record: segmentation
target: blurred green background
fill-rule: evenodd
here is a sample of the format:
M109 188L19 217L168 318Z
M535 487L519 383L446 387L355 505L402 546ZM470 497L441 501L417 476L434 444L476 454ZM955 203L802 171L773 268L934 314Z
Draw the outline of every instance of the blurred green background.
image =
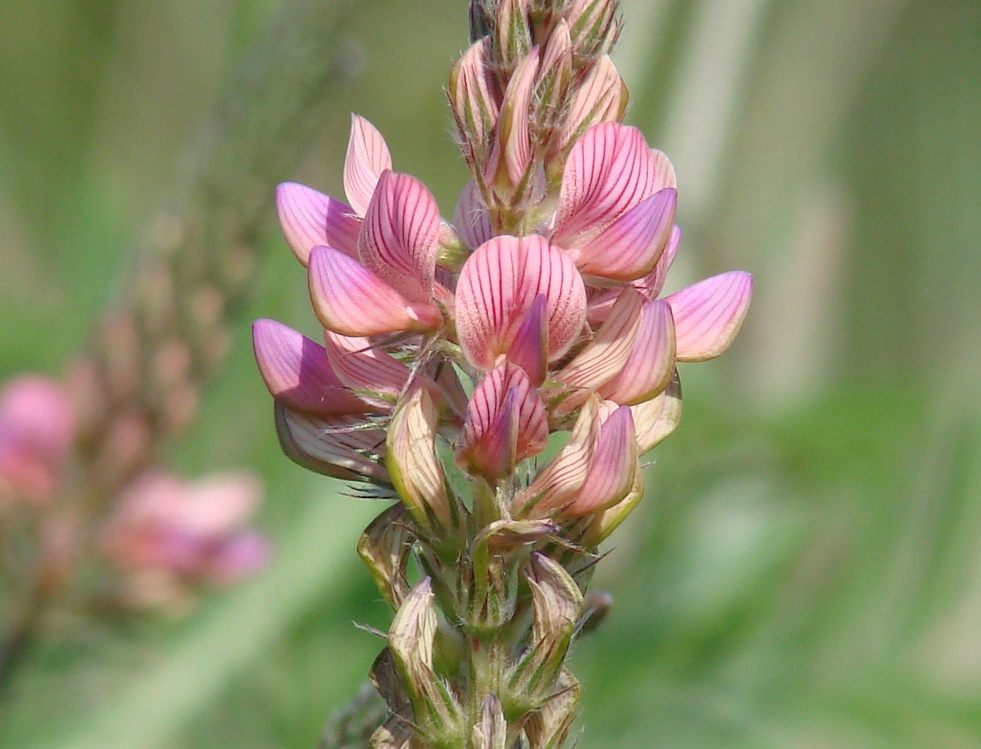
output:
M756 274L754 307L733 349L720 361L683 369L687 410L680 430L653 453L645 503L615 537L595 584L614 593L613 616L577 647L573 668L586 686L580 747L855 749L981 746L981 180L981 3L973 0L623 0L625 26L616 60L632 92L629 118L677 164L685 236L670 288L735 267ZM303 273L281 239L270 233L253 298L239 320L230 365L209 388L201 421L172 457L189 474L250 465L264 474L269 495L262 519L278 545L277 563L256 583L212 597L191 620L76 634L37 653L0 728L0 746L59 748L312 747L326 718L355 691L381 644L351 622L385 628L387 612L353 551L358 535L378 507L339 495L344 486L304 473L280 455L273 432L270 400L252 366L247 324L261 315L313 332ZM275 0L0 0L0 376L32 368L54 373L82 345L99 310L123 288L153 216L179 193L222 85L279 6ZM349 111L369 117L388 138L397 167L428 182L448 217L466 175L453 147L442 85L466 38L465 0L363 0L343 35L358 76L337 88L319 140L301 167L280 176L338 195Z

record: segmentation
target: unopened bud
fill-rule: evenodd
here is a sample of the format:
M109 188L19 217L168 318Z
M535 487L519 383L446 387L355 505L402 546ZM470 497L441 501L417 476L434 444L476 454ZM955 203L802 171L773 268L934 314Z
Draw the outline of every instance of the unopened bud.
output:
M493 64L490 57L491 51L489 39L484 38L471 45L454 67L449 80L448 95L461 143L461 148L466 161L474 174L480 174L485 168L492 146L492 135L499 116L500 106L497 84L493 76Z
M511 70L526 56L533 45L532 31L528 21L528 0L500 0L497 4L495 24L498 57L505 70Z
M563 669L556 681L554 695L528 716L524 729L530 749L554 749L563 745L576 715L576 708L582 689L580 684L568 669Z
M389 429L387 441L387 465L396 491L420 527L430 533L456 526L455 505L451 505L443 467L435 454L435 443L438 415L436 406L426 387L417 382L412 384L395 409Z
M367 567L387 603L396 611L409 593L410 587L406 577L406 567L414 544L415 538L404 519L406 508L401 504L395 504L379 515L368 527L362 535L357 547L359 555Z
M490 694L483 700L479 720L473 727L471 734L471 744L474 749L506 749L507 743L507 724L500 701L496 695Z
M607 53L614 45L619 34L619 26L616 19L619 4L618 0L574 0L566 15L570 28L571 35L577 58L591 59Z

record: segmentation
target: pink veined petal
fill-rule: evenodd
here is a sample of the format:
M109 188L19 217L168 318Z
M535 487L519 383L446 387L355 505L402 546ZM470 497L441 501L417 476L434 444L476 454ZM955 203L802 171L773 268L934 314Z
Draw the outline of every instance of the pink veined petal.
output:
M608 508L623 499L633 487L638 457L638 449L632 414L628 407L622 406L606 419L600 431L594 451L589 471L584 483L576 494L575 499L561 514L576 517Z
M455 307L458 338L465 355L472 364L486 371L492 369L499 355L507 353L536 297L544 292L548 302L548 360L553 361L562 355L578 338L585 320L586 295L581 276L565 253L540 236L533 235L524 237L498 236L478 248L469 258L461 271L457 287Z
M411 373L409 367L386 352L374 346L369 338L345 336L325 330L326 355L337 377L345 386L359 392L365 393L365 397L376 394L395 398L403 391Z
M626 107L626 90L619 73L609 55L602 55L590 69L585 78L572 95L568 118L562 134L561 151L566 150L583 132L590 124L617 119Z
M648 298L652 300L657 298L663 287L668 273L677 253L681 237L681 229L675 225L672 230L666 246L656 263L654 269L644 277L631 284Z
M619 374L630 356L641 325L642 298L639 293L628 287L622 290L608 317L592 339L583 349L555 378L574 388L596 389Z
M494 234L486 208L481 198L479 189L475 181L471 179L462 190L455 206L453 223L461 239L468 248L475 249L492 238Z
M290 248L301 263L307 266L310 250L315 246L331 246L352 257L357 257L357 240L361 222L350 207L306 186L296 183L283 183L278 186L276 192L277 211L283 234Z
M327 419L296 413L277 403L275 412L277 434L284 454L299 465L321 474L345 480L357 480L389 483L390 479L386 469L380 462L385 456L385 431L363 429L363 420L356 417L344 416Z
M522 59L510 80L505 92L499 124L499 139L503 147L503 157L508 179L512 187L516 189L521 183L531 164L533 152L529 128L529 116L535 80L539 67L539 48L535 47Z
M673 432L680 422L682 407L682 393L680 380L676 369L666 389L654 398L630 407L634 420L639 452L641 454L653 448Z
M616 122L604 122L589 128L571 148L563 175L559 198L559 205L554 222L553 241L564 247L575 246L583 240L593 237L631 208L654 193L659 186L656 160L639 130Z
M598 413L598 399L592 396L583 405L568 441L553 459L536 476L532 483L513 500L513 513L518 516L544 517L567 505L572 497L580 488L588 475L595 445L601 428Z
M358 243L359 256L362 264L411 302L422 303L428 302L432 296L436 257L439 243L440 221L438 208L432 195L420 181L408 175L385 171L380 178L367 209Z
M507 354L507 359L521 367L536 387L543 383L547 374L548 331L547 300L546 294L538 294L521 324Z
M617 375L599 389L600 395L606 399L625 405L633 405L652 398L667 386L675 366L675 330L670 306L662 299L643 304L640 324L633 347L628 358Z
M468 405L457 453L457 462L495 479L512 473L516 462L540 453L546 447L548 436L548 424L543 402L523 370L514 364L506 363L492 371L477 385Z
M367 120L361 116L352 114L352 121L343 177L345 193L349 202L357 214L361 216L365 214L379 178L384 171L392 169L392 158L386 142L380 132Z
M338 251L328 247L317 247L311 252L308 273L309 288L314 310L326 329L348 336L367 336L411 329L431 329L440 323L438 310L426 305L411 305L405 298L361 264Z
M641 278L653 270L669 239L674 224L677 194L673 188L666 188L645 199L629 210L581 248L576 263L583 274L624 281Z
M324 348L295 330L273 320L261 319L253 323L253 348L260 373L269 391L277 401L294 410L317 415L366 413L369 409L364 402L346 389L332 369Z
M751 300L753 280L751 274L743 271L731 271L701 281L665 298L671 307L675 323L677 356L678 361L701 361L713 358L723 353L735 337L745 317Z

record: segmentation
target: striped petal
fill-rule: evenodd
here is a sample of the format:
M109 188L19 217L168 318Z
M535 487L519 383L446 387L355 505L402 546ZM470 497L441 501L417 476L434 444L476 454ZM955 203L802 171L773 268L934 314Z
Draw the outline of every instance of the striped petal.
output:
M675 225L672 230L666 246L656 263L654 269L644 277L636 281L632 285L644 294L647 298L652 300L657 298L662 290L668 273L677 253L681 237L681 229Z
M283 183L278 186L276 192L277 211L281 228L288 245L300 262L306 267L311 249L315 246L331 246L352 257L357 257L357 240L361 222L350 207L306 186L295 183Z
M481 198L479 189L474 180L470 180L462 190L456 204L454 212L454 226L460 238L469 249L475 249L492 238L494 234L486 208Z
M627 103L627 90L617 69L609 56L603 55L589 69L587 76L572 94L568 115L562 133L560 150L564 152L590 125L601 122L621 119Z
M493 368L499 356L508 352L537 296L543 293L547 298L548 340L548 360L553 361L565 353L580 335L585 319L586 295L581 276L565 253L539 235L521 237L496 237L478 248L468 260L461 271L457 287L455 307L458 338L465 355L472 365L487 371Z
M492 370L477 386L469 402L457 452L457 463L492 479L510 475L518 461L540 453L546 446L549 434L546 413L541 398L522 368L509 362Z
M308 273L309 289L315 312L326 329L348 336L367 336L411 329L430 329L440 323L439 312L429 305L412 305L401 295L364 266L333 248L317 247L311 252Z
M675 366L675 331L670 307L663 299L643 304L639 328L629 357L616 375L599 389L600 395L606 399L625 405L633 405L651 399L667 386Z
M577 517L608 508L625 498L633 487L638 464L638 448L632 415L629 407L621 406L612 413L603 424L597 439L588 474L580 489L576 493L574 501L562 511L562 516Z
M357 214L361 216L365 214L378 181L383 171L392 169L392 158L386 142L380 132L365 118L352 114L351 128L343 175L345 193L349 202Z
M333 371L324 348L295 330L273 320L261 319L253 323L253 348L260 373L269 391L277 401L294 410L319 415L366 413L369 409L364 402L349 391Z
M359 257L364 266L411 302L427 303L432 295L436 258L439 243L440 221L438 208L432 195L420 181L408 175L386 171L381 175L364 217L364 222L358 243Z
M674 223L678 192L673 188L666 188L643 200L625 213L579 250L576 263L582 273L599 277L623 281L641 278L653 270L669 239Z
M404 389L411 373L410 368L373 344L369 338L344 336L330 331L325 331L326 356L337 378L347 387L359 393L363 393L365 398L381 396L390 400L396 398Z
M388 472L381 462L385 453L385 432L375 429L363 429L363 419L351 416L342 416L326 419L295 412L277 403L275 414L276 428L282 450L286 456L298 464L317 473L345 480L359 480L385 484L391 483Z
M656 397L631 407L634 420L639 452L641 454L653 448L673 432L680 422L682 407L682 393L680 380L676 369L666 389Z
M673 170L663 153L651 150L639 130L616 122L604 122L589 128L571 149L563 175L559 198L559 205L554 222L553 240L564 247L575 247L595 236L634 206L665 187L675 187Z
M569 504L575 494L586 480L592 460L594 444L600 430L600 422L598 416L598 399L594 396L584 403L568 441L559 451L555 458L542 469L528 487L517 495L513 503L513 513L517 518L529 514L533 517L544 517Z
M738 332L747 312L751 300L753 280L751 274L743 271L731 271L701 281L665 298L671 307L675 324L677 357L678 361L701 361L717 357L726 350Z
M621 292L609 315L593 338L583 349L555 378L574 388L596 389L621 373L634 347L641 324L642 296L628 287Z
M522 59L512 76L505 91L498 127L498 137L502 147L504 163L508 180L512 188L517 190L521 185L532 162L533 146L531 142L529 117L536 76L539 68L539 50L536 46Z
M407 394L401 399L390 423L387 435L387 465L395 487L401 499L420 525L431 530L450 527L453 519L443 467L435 452L435 444L438 415L436 406L427 389L419 383L414 383Z

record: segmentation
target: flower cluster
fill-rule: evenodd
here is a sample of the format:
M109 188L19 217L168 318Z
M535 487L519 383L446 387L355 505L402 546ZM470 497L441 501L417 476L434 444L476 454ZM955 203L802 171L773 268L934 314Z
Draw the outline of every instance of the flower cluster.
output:
M471 5L472 44L452 71L448 92L462 151L472 175L456 203L452 222L442 219L434 197L418 179L396 171L384 137L366 119L354 115L344 168L345 203L292 182L278 187L277 206L285 240L306 269L312 306L325 331L322 344L270 319L254 323L254 348L260 372L275 401L280 444L292 459L326 475L363 482L371 492L400 500L367 529L359 550L396 613L387 646L371 672L393 715L372 746L510 746L519 733L532 748L562 744L579 688L562 663L580 617L594 548L625 518L644 494L639 457L667 436L679 422L681 393L676 364L715 358L730 345L748 309L753 281L747 272L726 272L664 297L660 294L681 238L675 223L677 188L673 165L636 129L622 124L627 91L608 53L618 32L613 0L476 0ZM407 561L415 553L426 576L413 586L408 582Z
M94 599L133 611L150 609L185 610L200 587L232 584L262 569L267 559L270 545L262 534L244 525L256 511L262 493L258 480L250 474L213 475L190 483L172 474L148 470L134 475L107 504L105 514L86 519L80 511L80 487L73 483L73 452L77 438L77 410L72 393L58 381L35 374L13 378L0 389L0 529L0 549L5 543L3 572L12 579L38 577L46 586L71 580L84 552L92 545L113 572L107 587L94 594ZM22 551L13 528L24 528L38 535L37 549L21 564ZM40 571L26 572L32 563Z

